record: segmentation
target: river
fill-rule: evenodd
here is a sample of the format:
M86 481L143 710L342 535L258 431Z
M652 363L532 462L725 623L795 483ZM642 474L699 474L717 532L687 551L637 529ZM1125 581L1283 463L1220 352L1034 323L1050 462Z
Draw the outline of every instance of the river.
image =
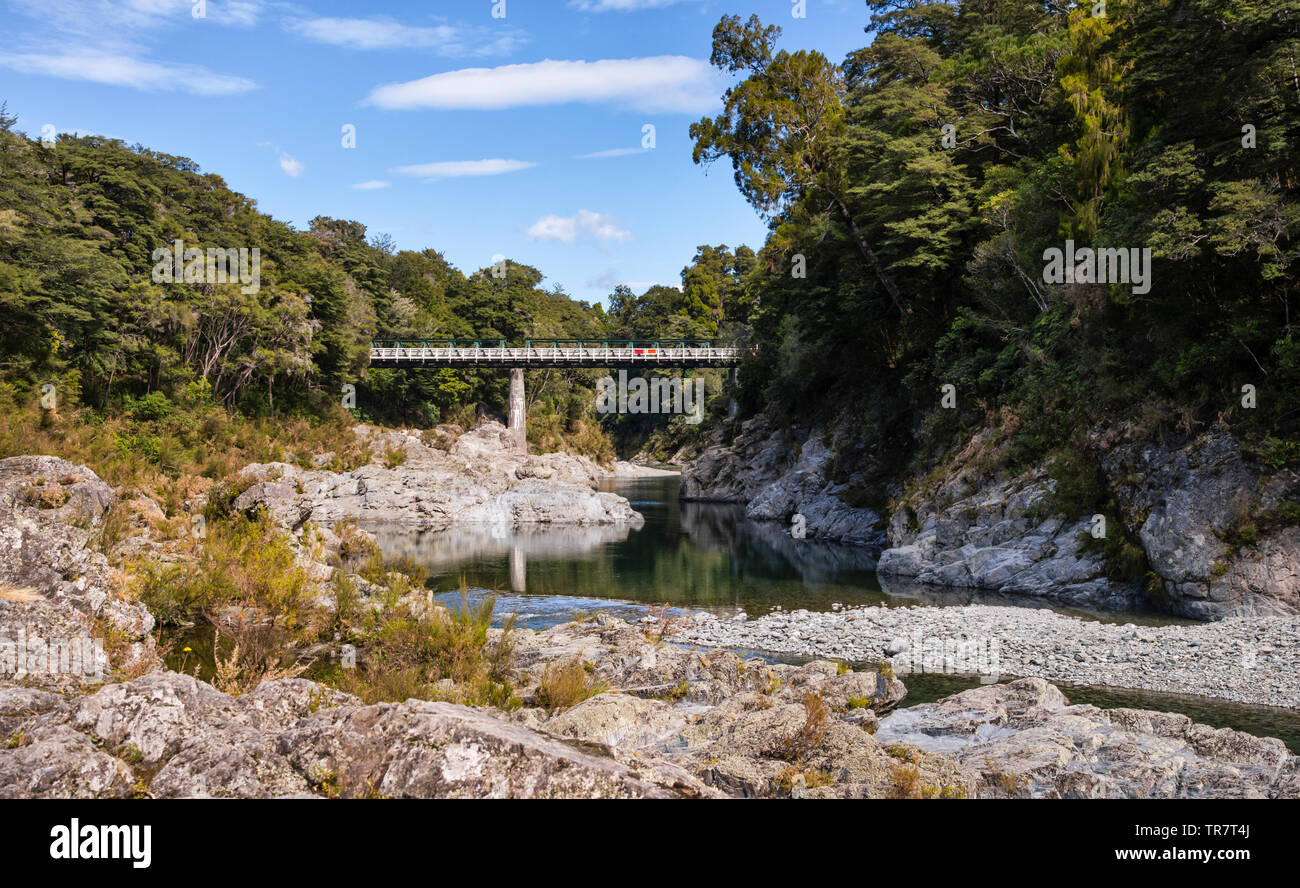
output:
M608 488L626 497L647 521L641 530L605 527L564 527L497 530L457 528L439 532L419 532L392 526L372 527L387 558L410 558L428 570L430 590L452 602L463 581L475 599L495 592L498 614L516 614L520 625L540 629L599 611L635 620L660 606L760 615L774 608L820 610L859 605L942 606L977 603L1046 607L1045 602L955 590L916 590L916 586L893 588L874 573L874 561L859 547L792 539L773 523L747 521L742 506L678 502L678 477L668 476L611 482ZM1300 713L1291 710L1229 703L1207 698L1116 689L1062 686L1073 702L1180 712L1200 722L1283 739L1293 751L1300 752ZM907 704L925 703L979 683L969 676L915 675L903 678L909 689ZM1054 607L1057 611L1110 622L1165 624L1186 622L1151 612L1094 613Z

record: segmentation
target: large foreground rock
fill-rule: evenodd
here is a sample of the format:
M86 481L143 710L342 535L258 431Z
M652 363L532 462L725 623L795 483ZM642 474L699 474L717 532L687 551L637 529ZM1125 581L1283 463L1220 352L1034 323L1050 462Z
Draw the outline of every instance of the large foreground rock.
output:
M18 682L28 686L67 689L98 682L124 671L135 675L160 665L154 651L153 618L144 606L120 596L121 582L105 556L92 546L115 499L114 491L91 470L51 456L22 456L0 460L0 684Z
M519 635L519 681L524 708L508 712L417 700L373 705L301 678L265 682L247 695L232 698L189 676L163 671L78 697L24 688L0 688L0 797L278 797L713 797L957 798L978 796L1295 797L1300 794L1300 766L1280 742L1207 727L1170 713L1070 705L1060 691L1038 678L979 688L930 704L899 710L906 689L884 664L854 670L824 659L797 665L775 664L725 651L688 649L663 641L661 624L639 628L614 618L599 618ZM573 706L542 709L538 685L562 663L599 683Z
M948 756L980 774L982 794L1045 798L1295 798L1300 795L1300 762L1281 741L1194 723L1184 715L1129 709L1102 710L1090 705L1070 705L1060 690L1040 679L1029 678L967 691L937 702L901 710L881 721L877 736L882 742L903 743Z
M330 797L701 797L715 794L685 771L662 765L645 774L598 752L572 745L489 714L453 704L421 701L366 706L356 699L299 678L264 683L252 694L234 699L186 675L162 673L107 687L95 694L31 716L0 750L0 797L122 797L146 794L156 797L218 796L261 797L307 794ZM12 691L0 691L1 712Z

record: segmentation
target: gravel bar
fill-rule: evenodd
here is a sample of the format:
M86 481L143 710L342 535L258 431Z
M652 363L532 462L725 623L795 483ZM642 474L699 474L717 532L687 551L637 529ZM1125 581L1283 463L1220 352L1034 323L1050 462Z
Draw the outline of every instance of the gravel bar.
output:
M1158 626L1102 623L1040 609L971 605L956 607L867 607L820 612L779 610L752 620L743 613L731 617L695 612L673 639L700 645L859 661L889 659L901 674L912 670L1010 677L1039 677L1052 681L1204 696L1245 703L1300 709L1300 616L1234 617L1206 624Z

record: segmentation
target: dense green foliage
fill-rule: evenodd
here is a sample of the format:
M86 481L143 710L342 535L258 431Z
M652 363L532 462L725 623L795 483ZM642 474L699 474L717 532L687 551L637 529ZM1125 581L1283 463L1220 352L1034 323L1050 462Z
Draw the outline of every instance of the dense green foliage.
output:
M912 457L923 467L984 426L1000 424L1024 462L1074 443L1100 418L1139 420L1148 429L1191 433L1208 422L1228 423L1271 465L1294 461L1300 409L1300 356L1289 315L1297 261L1296 143L1300 133L1300 0L962 0L868 0L870 44L837 64L815 51L777 51L779 29L727 15L714 31L713 63L736 77L719 114L692 125L696 161L730 160L741 192L772 224L762 250L703 245L682 272L682 288L615 289L607 311L542 287L542 272L516 263L463 274L434 250L400 251L356 222L317 217L306 232L274 220L189 160L103 138L64 136L48 144L12 131L14 118L0 111L0 403L34 404L43 383L56 384L61 405L116 412L144 428L174 412L220 408L250 417L335 414L344 385L357 384L356 416L417 425L466 420L478 403L501 410L507 381L501 372L369 370L365 352L370 338L712 337L758 349L740 372L742 410L850 429L848 445L887 478ZM600 371L556 370L529 374L530 433L535 444L607 455L611 435L623 449L668 453L701 429L654 416L593 417L591 393ZM247 294L239 283L154 283L154 250L179 240L187 246L261 249L261 289ZM1122 283L1046 283L1044 250L1078 245L1152 250L1150 291ZM711 373L709 416L723 415L722 373ZM955 385L957 410L939 410L940 387ZM1243 385L1256 387L1258 407L1242 407Z
M416 425L469 420L477 404L501 410L508 378L498 371L368 369L367 349L372 338L482 339L716 336L731 316L743 318L735 285L754 253L706 246L685 273L683 290L657 286L639 297L621 288L612 298L616 316L542 285L542 272L512 262L464 275L435 250L396 251L386 235L370 237L361 223L318 216L303 233L258 211L253 201L228 189L219 176L200 173L194 162L105 138L64 136L47 144L13 131L14 117L0 110L0 374L1 401L34 405L43 384L55 384L59 409L85 407L122 413L137 421L157 423L176 412L201 415L215 405L251 418L289 414L320 418L338 410L347 384L357 385L355 409L359 418ZM607 457L610 444L592 412L595 371L535 371L529 384L530 434L542 448L569 446ZM180 240L185 248L259 249L261 285L253 292L242 282L155 282L155 251Z
M1140 420L1147 429L1189 433L1208 422L1226 422L1264 453L1289 452L1300 422L1300 355L1290 311L1297 260L1297 141L1300 137L1300 4L1293 0L1111 0L1104 4L1033 0L867 0L874 40L836 66L816 52L775 51L777 32L757 20L726 16L714 31L714 65L744 75L724 96L724 112L693 125L697 162L729 159L743 194L771 220L771 234L742 286L748 294L750 335L764 347L742 373L744 407L794 419L853 420L859 452L876 454L882 471L898 470L897 456L913 453L924 464L986 425L1003 425L1022 460L1042 458L1103 418ZM1152 249L1150 292L1122 283L1044 283L1045 248L1064 248L1067 237L1080 246ZM944 384L956 386L957 410L938 409ZM1256 386L1258 407L1242 407L1242 385Z

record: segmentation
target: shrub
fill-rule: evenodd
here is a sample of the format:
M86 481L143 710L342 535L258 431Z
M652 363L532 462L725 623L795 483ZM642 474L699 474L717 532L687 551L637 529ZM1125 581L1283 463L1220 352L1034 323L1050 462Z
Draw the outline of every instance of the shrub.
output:
M154 391L137 400L128 398L127 408L133 418L140 421L153 421L165 419L173 413L173 404L164 392Z
M385 451L383 457L383 464L386 468L391 469L397 468L406 463L408 456L406 450L402 447L399 446L395 447L388 447Z
M547 664L536 692L537 704L552 714L571 707L582 701L607 690L606 682L592 680L587 669L580 659L576 657L561 664Z
M465 704L494 706L507 709L519 706L510 681L510 664L514 647L513 634L514 617L507 618L501 631L494 634L491 629L495 600L491 595L475 606L469 603L467 588L461 587L461 607L412 609L410 602L403 602L379 614L371 613L367 624L357 628L364 646L355 669L338 671L331 679L340 689L355 694L368 702L398 701L413 697L425 699L448 699Z

